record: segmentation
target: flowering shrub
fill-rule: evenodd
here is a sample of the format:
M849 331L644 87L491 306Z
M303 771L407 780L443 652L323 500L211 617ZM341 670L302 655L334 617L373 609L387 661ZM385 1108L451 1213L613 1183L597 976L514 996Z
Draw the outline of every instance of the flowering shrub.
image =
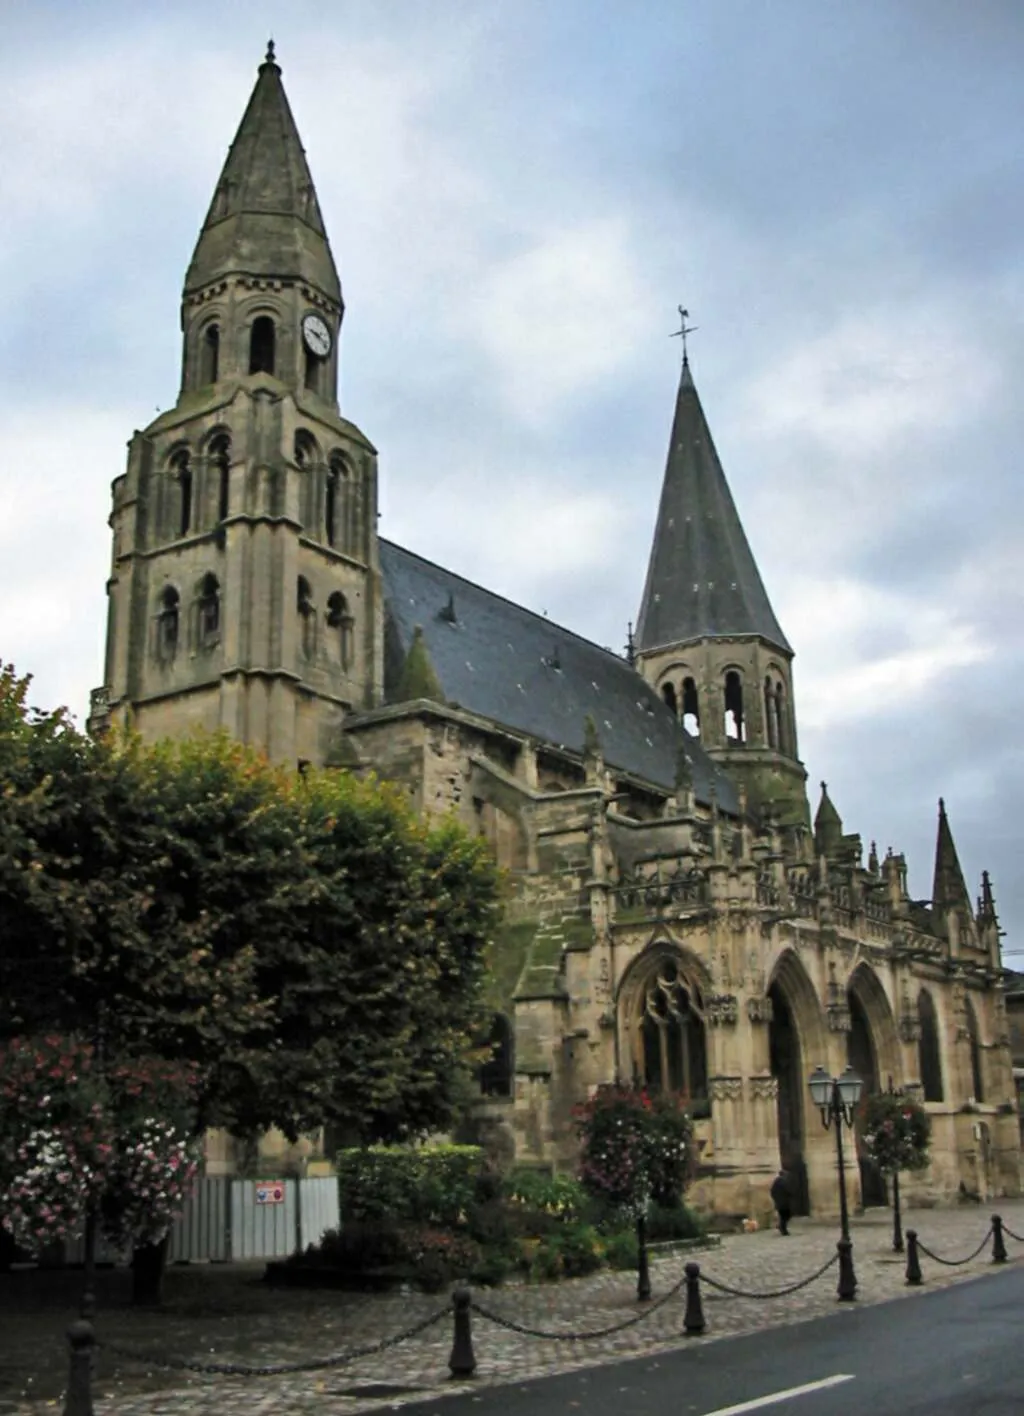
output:
M638 1214L645 1213L651 1200L668 1205L678 1200L690 1176L692 1124L681 1098L672 1095L652 1097L643 1089L602 1086L589 1101L575 1110L581 1146L579 1173L582 1183L593 1195Z
M107 1177L101 1204L101 1219L104 1230L114 1243L156 1244L165 1237L191 1192L197 1172L201 1148L199 1143L181 1134L171 1122L147 1117L139 1130L127 1137L118 1149Z
M82 1234L90 1207L98 1206L103 1226L116 1242L152 1242L164 1236L193 1184L197 1157L188 1136L198 1078L192 1069L158 1059L112 1059L101 1068L91 1045L71 1036L48 1035L40 1038L14 1038L0 1048L0 1223L30 1252Z
M30 1251L37 1251L82 1229L94 1182L94 1174L61 1131L42 1129L32 1132L15 1147L11 1159L15 1176L2 1193L3 1222L17 1244Z
M928 1164L931 1126L930 1118L924 1108L914 1100L889 1093L870 1095L862 1101L860 1109L863 1143L869 1156L881 1170L891 1173L903 1170L915 1171L925 1168Z

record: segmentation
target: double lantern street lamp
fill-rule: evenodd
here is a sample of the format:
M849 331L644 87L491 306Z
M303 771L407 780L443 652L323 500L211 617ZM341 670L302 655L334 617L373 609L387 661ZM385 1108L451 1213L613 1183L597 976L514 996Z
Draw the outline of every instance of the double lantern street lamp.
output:
M851 1301L855 1298L856 1282L852 1257L842 1137L843 1124L853 1128L855 1110L863 1089L863 1080L849 1065L840 1077L831 1077L823 1067L818 1066L809 1078L809 1087L814 1104L819 1108L823 1124L827 1130L834 1123L839 1184L841 1236L838 1246L839 1266L838 1297L843 1301Z

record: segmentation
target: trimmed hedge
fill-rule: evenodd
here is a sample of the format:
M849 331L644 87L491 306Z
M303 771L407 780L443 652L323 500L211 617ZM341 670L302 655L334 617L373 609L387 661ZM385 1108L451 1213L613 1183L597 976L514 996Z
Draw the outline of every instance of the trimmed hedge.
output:
M452 1229L462 1222L476 1199L485 1156L480 1146L436 1145L417 1147L399 1146L375 1146L343 1149L336 1157L341 1212L344 1224L431 1225Z

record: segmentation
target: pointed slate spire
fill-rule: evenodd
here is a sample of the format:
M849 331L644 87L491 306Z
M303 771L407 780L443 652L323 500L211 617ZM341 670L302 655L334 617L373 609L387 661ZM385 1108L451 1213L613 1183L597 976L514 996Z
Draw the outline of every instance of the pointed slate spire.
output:
M946 813L944 800L940 797L932 901L933 908L937 910L952 906L966 906L966 918L972 915L971 901L967 889Z
M731 494L692 377L688 361L684 359L655 534L636 634L636 648L641 651L716 636L757 635L788 653L792 652L773 612Z
M306 279L341 305L341 291L309 167L281 79L271 42L218 182L185 281L186 295L230 274Z
M842 821L828 794L826 782L821 781L821 797L814 823L815 844L819 854L825 856L835 853L842 843L843 833Z

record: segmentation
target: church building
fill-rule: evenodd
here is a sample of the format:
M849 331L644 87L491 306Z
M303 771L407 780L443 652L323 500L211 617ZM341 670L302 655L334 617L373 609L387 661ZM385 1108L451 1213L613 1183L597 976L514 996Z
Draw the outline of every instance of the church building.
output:
M694 1196L722 1215L761 1213L780 1162L797 1176L802 1210L825 1214L836 1206L835 1147L808 1095L807 1076L820 1064L835 1076L851 1063L871 1091L896 1087L923 1100L933 1120L933 1164L908 1184L912 1198L1018 1193L1020 1148L996 912L987 875L974 902L940 802L932 898L910 899L905 859L847 832L824 787L811 824L792 681L793 651L773 611L725 478L688 362L683 362L656 525L635 631L621 657L380 536L378 528L378 454L371 440L339 411L336 372L345 301L310 173L271 47L219 179L183 284L181 385L176 404L131 439L126 472L113 483L109 613L104 684L92 694L90 729L130 722L147 740L221 728L281 763L371 771L402 783L421 812L451 811L490 842L510 880L508 910L494 947L492 1060L483 1067L471 1131L498 1154L525 1164L571 1166L576 1148L572 1109L603 1082L641 1083L687 1096L701 1153ZM850 1178L866 1204L882 1199L881 1180L853 1147Z

